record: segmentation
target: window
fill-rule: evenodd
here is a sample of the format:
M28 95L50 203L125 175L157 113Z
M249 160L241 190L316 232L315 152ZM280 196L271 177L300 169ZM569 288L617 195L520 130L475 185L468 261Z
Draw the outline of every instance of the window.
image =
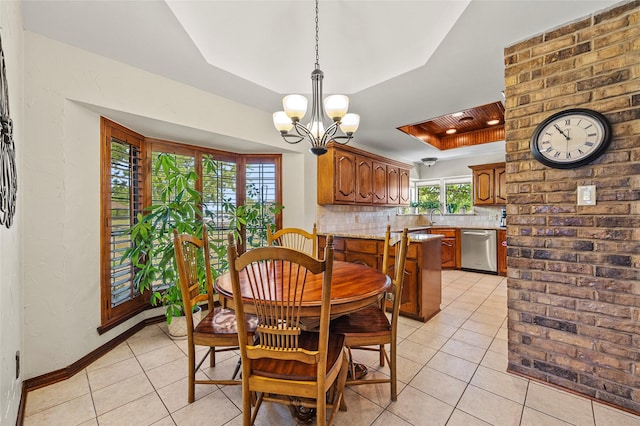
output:
M416 186L417 190L417 201L422 202L436 201L442 206L442 213L451 214L461 214L472 213L472 199L471 176L463 176L461 177L450 177L433 180L418 182Z
M162 198L158 185L164 178L163 170L157 167L159 153L169 153L176 158L179 169L197 173L196 188L202 195L201 215L208 227L210 240L226 243L227 234L236 227L229 212L237 206L262 201L270 206L281 203L280 155L241 155L175 143L146 139L140 135L103 118L101 139L104 143L101 156L102 217L101 246L101 327L97 330L101 333L151 306L149 292L141 293L134 282L135 266L126 259L122 261L121 256L131 245L131 240L126 231L134 224L143 209ZM250 247L257 247L266 243L266 226L272 223L280 224L281 218L269 208L265 208L260 217L260 225L253 229L240 229L241 238L247 241ZM218 253L212 248L211 257L212 269L216 271L227 270L226 253ZM163 285L159 279L153 286L153 290L162 290ZM239 187L246 184L246 190L238 191Z
M471 199L471 182L449 182L445 181L445 204L447 213L452 214L464 214L471 211L472 200Z
M230 204L236 206L237 194L236 188L238 172L236 163L230 161L216 160L210 155L203 155L202 160L202 182L203 216L208 228L209 239L225 242L228 234L233 230L234 224L226 206ZM228 262L225 253L219 253L212 249L210 255L212 269L219 272L227 269Z
M105 120L102 126L102 138L103 142L101 176L102 188L101 205L104 227L101 233L101 297L102 301L101 320L103 326L111 323L118 318L131 315L143 310L149 299L138 292L133 282L135 270L131 262L121 262L121 254L131 246L131 238L125 231L133 224L136 217L143 210L142 174L143 154L141 149L143 137Z
M418 202L425 202L432 201L440 203L440 196L441 190L439 182L434 184L429 184L422 186L418 186Z
M258 222L260 226L249 229L246 229L246 240L248 248L254 248L267 245L267 240L266 227L273 223L276 215L270 209L279 200L277 189L278 188L276 164L272 164L262 162L248 161L246 165L246 187L245 202L247 205L260 203L263 207L260 213L261 218Z

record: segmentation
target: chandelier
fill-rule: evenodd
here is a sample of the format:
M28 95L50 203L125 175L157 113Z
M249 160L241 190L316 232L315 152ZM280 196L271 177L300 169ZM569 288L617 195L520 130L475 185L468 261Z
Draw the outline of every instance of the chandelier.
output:
M274 125L285 141L291 144L296 144L306 139L311 145L310 151L317 156L322 155L327 152L327 144L332 141L342 144L348 143L352 138L359 125L359 114L347 113L349 104L349 97L342 95L329 95L324 100L324 110L329 120L325 118L322 109L322 82L324 75L319 67L318 32L318 0L316 0L315 17L315 51L316 55L315 68L311 74L312 86L312 101L311 120L306 126L299 123L305 115L307 110L307 98L297 94L285 96L283 100L284 111L278 111L273 114ZM336 135L339 129L343 134Z

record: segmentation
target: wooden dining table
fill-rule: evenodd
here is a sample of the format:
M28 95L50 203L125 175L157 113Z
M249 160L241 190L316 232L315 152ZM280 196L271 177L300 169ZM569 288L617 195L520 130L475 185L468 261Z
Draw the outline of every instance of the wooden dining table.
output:
M365 265L341 261L333 261L331 296L331 316L335 317L359 310L379 301L390 288L391 280L387 275L371 267ZM302 308L300 313L301 317L310 318L320 316L323 274L311 275L307 279L303 296ZM229 301L229 306L233 306L233 298L231 278L230 272L217 277L214 287L218 294ZM247 313L253 313L250 293L249 284L244 271L239 274L241 291L246 302L245 307Z
M348 262L334 260L333 265L331 287L331 317L333 318L359 310L379 301L391 287L391 281L390 277L376 269L365 265ZM320 314L323 278L323 274L310 274L306 280L301 310L301 329L312 330L317 327ZM214 284L215 291L228 302L226 306L233 306L233 293L230 273L226 273L219 276ZM244 306L246 313L255 313L254 305L251 301L251 292L245 269L239 275L241 292L245 301ZM308 422L315 414L315 409L305 409L301 406L292 405L294 415L299 421ZM367 368L359 363L356 367L363 375L367 375ZM285 278L283 282L289 282Z

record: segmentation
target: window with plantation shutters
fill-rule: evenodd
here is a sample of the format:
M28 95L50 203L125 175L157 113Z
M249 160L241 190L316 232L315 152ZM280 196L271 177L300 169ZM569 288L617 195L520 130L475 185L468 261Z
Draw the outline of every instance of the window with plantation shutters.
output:
M151 204L161 204L163 195L160 191L166 185L163 185L167 178L165 173L162 169L158 167L158 157L164 151L152 149L151 154ZM194 153L188 151L187 153L173 152L172 155L176 161L176 165L182 173L195 172L195 160ZM165 282L159 277L156 281L151 284L151 290L155 292L161 292L168 287L169 284ZM164 195L168 199L175 197L175 190L174 193ZM160 259L152 259L155 265L159 264Z
M123 254L132 244L131 235L127 232L136 222L139 214L145 214L144 208L157 203L162 197L159 185L165 178L161 167L156 167L160 153L168 153L176 159L179 169L196 173L195 189L202 194L200 215L207 225L210 240L212 269L215 274L228 270L226 251L216 252L215 247L226 241L229 232L238 232L240 241L246 241L249 248L266 245L266 225L273 223L281 224L281 218L267 208L261 214L260 224L252 229L236 228L233 214L237 206L261 201L270 205L281 204L280 177L281 155L241 155L178 143L148 139L103 117L101 139L102 143L101 160L101 324L97 331L102 333L142 311L151 307L150 292L140 292L135 282L136 268L130 259L123 258ZM159 279L151 285L153 291L162 291L168 285ZM158 259L140 259L157 263Z
M266 227L275 222L275 215L268 209L278 201L276 188L277 184L276 164L263 162L253 161L249 159L246 164L245 174L246 178L246 185L245 204L252 204L260 203L265 206L261 214L262 218L260 226L246 229L246 241L247 249L259 247L267 245L267 238Z
M131 237L126 231L133 224L144 205L142 152L141 148L143 139L138 135L113 123L105 121L103 125L102 185L103 189L101 210L103 227L101 237L103 241L101 254L102 260L102 325L108 325L122 316L143 310L148 302L139 292L134 283L135 268L130 260L121 258L124 251L131 246Z
M213 241L225 241L229 232L233 231L233 221L228 209L228 204L237 205L237 190L238 168L236 162L215 159L212 155L203 155L202 160L202 178L203 216L208 228L209 238ZM228 263L225 253L218 253L212 249L210 255L212 270L216 274L227 270ZM215 246L210 243L210 247Z

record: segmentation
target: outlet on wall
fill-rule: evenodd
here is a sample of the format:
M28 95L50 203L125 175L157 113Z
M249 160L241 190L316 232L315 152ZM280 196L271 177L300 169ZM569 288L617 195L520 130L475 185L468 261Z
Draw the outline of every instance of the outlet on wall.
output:
M577 186L577 205L596 205L596 189L595 185L591 185L587 186Z

